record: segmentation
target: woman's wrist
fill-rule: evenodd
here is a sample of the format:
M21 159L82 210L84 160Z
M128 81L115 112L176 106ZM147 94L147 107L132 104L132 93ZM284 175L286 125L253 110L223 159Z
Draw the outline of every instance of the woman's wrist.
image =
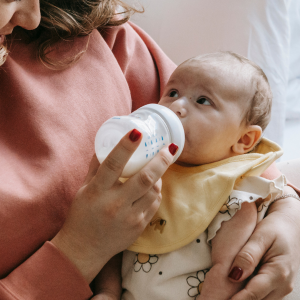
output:
M277 213L280 215L286 216L291 221L295 223L295 225L299 226L299 230L300 228L300 217L299 219L300 211L300 201L293 197L286 197L272 203L269 208L267 212L267 216L268 215L272 213ZM297 196L297 194L293 188L289 186L285 186L283 195L293 195Z
M65 233L63 229L57 233L57 234L51 241L54 246L60 251L72 262L82 275L89 284L92 282L92 281L100 271L107 261L102 257L91 250L86 244L74 237Z

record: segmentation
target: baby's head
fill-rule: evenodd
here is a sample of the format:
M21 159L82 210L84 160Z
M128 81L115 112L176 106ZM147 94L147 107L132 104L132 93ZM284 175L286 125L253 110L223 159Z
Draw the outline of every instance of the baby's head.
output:
M184 127L186 140L184 149L176 163L185 165L200 165L217 161L249 152L255 147L259 140L270 119L272 99L272 93L266 76L259 66L237 54L229 52L218 52L200 56L187 60L178 67L171 76L167 84L159 104L166 106L176 113Z

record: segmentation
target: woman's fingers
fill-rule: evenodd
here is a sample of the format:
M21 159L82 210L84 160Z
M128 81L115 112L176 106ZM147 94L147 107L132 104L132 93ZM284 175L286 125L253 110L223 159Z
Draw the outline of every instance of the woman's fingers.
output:
M161 192L162 182L160 178L148 191L144 196L137 200L133 202L132 207L133 211L140 212L145 212L148 208L150 206L151 202L153 202L159 198L159 203L161 199Z
M124 183L123 189L125 194L131 195L130 201L132 201L133 205L139 205L137 202L146 201L147 200L142 198L150 188L152 188L156 182L160 179L169 166L172 164L174 156L178 148L176 145L172 144L160 150L158 154L140 171ZM143 207L143 203L139 206ZM176 150L174 153L174 146Z
M178 148L176 144L172 144L167 147L163 148L142 170L125 182L122 188L122 194L131 196L127 198L127 204L130 209L130 216L138 226L140 233L142 232L148 223L149 223L159 207L161 200L161 189L162 185L161 181L161 177L173 161L174 156Z
M159 197L155 199L149 207L143 212L144 216L145 228L148 225L157 211L160 205L162 199L160 195Z
M265 299L269 293L271 293L274 288L272 285L272 280L270 280L269 274L259 274L254 277L249 282L244 289L231 298L231 300L254 300L252 299L258 300Z
M92 158L90 163L89 168L87 175L83 184L84 185L88 184L91 180L96 174L100 165L100 164L96 156L96 154L94 154Z
M299 222L299 206L298 202L292 203L291 199L288 201L281 201L278 205L284 205L283 211L277 212L275 210L271 213L258 224L252 236L244 247L241 249L232 265L229 277L232 280L242 281L252 274L259 261L260 262L258 272L250 279L245 288L234 296L231 300L250 300L254 299L259 300L281 300L285 295L289 294L292 290L299 264L299 227L297 222ZM272 209L277 208L274 203ZM294 211L289 210L293 206ZM289 216L286 212L290 212Z
M244 247L240 250L235 259L233 263L229 274L229 278L235 281L242 281L249 277L254 271L257 266L265 254L271 246L275 238L275 236L266 229L266 230L258 224L258 225L254 232Z
M286 286L281 290L280 288L281 282L280 266L276 263L270 263L263 266L265 267L261 269L258 274L249 281L245 288L234 296L231 300L282 300L284 296L291 292L292 288L288 290Z
M112 187L121 175L123 169L130 158L139 145L140 143L142 134L138 130L134 129L127 133L114 148L103 162L99 168L95 178L97 182L101 182L101 187L104 189L108 189Z

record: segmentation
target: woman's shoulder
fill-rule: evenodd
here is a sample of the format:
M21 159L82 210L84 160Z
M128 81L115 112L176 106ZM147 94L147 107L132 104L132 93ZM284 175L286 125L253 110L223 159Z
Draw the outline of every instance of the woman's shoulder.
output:
M140 28L131 22L124 23L126 24L100 31L100 33L111 50L125 77L131 92L133 107L132 105L132 110L134 110L141 106L149 103L158 102L162 94L164 88L169 78L176 67L176 66L150 36Z
M115 55L124 56L130 56L134 53L137 54L135 58L146 53L151 55L152 58L158 67L159 68L163 68L167 74L167 80L176 67L175 63L170 59L151 37L145 31L135 24L130 21L119 26L114 27L100 31L100 33L108 45L112 50Z

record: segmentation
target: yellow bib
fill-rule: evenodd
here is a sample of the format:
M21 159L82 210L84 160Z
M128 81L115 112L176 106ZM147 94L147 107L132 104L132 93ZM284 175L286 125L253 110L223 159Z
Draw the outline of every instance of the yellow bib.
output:
M162 202L157 212L140 237L127 249L135 252L151 254L160 254L170 252L182 247L191 242L205 230L223 205L232 191L235 183L242 179L245 176L259 176L277 159L281 156L283 152L279 146L272 142L264 138L252 153L236 156L214 163L193 167L184 167L174 164L168 169L162 178Z

